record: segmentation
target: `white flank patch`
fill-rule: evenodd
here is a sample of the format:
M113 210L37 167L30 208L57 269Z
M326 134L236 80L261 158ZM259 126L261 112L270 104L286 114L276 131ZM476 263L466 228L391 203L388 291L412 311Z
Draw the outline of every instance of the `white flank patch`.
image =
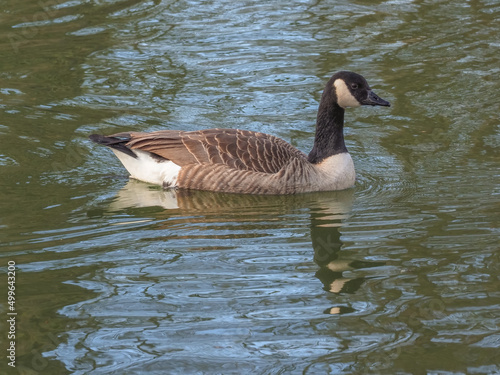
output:
M343 108L352 107L357 107L361 105L357 99L352 95L343 79L336 79L334 82L334 86L336 90L337 100L338 105Z
M175 187L176 185L177 177L181 167L171 161L166 161L160 162L153 158L150 153L138 150L133 150L133 152L137 154L137 158L134 158L122 152L112 149L115 154L133 178L149 183L166 187Z

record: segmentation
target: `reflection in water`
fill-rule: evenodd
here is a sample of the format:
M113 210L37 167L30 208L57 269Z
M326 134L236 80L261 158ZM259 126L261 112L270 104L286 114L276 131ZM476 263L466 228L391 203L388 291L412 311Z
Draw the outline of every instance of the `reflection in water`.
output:
M341 259L339 253L342 247L341 235L338 229L342 224L339 219L334 219L329 213L313 213L311 219L311 235L314 252L314 260L321 268L317 271L316 276L324 283L324 290L334 293L355 293L365 280L365 277L344 277L344 272L351 271L358 269L375 267L385 265L385 262L376 262Z
M311 213L311 233L312 245L314 249L314 262L321 267L315 275L324 285L324 290L333 293L345 293L354 294L361 286L367 277L358 277L354 276L348 277L344 276L344 272L353 271L360 269L381 266L385 264L384 262L376 262L342 259L340 252L343 245L339 228L342 224L343 215L348 211L333 212L327 209L325 210L316 210ZM323 311L327 314L342 314L351 313L356 310L349 306L335 306Z
M353 189L340 192L314 193L290 196L271 196L228 194L203 191L181 190L164 190L156 186L152 186L131 178L126 185L119 191L109 207L111 211L125 210L133 207L140 208L157 206L169 210L178 210L186 213L203 212L208 215L225 212L244 210L248 215L249 207L262 214L270 210L292 211L294 207L304 207L305 202L311 207L310 218L310 234L314 251L314 261L320 268L315 275L323 283L325 291L333 293L345 293L354 294L361 286L367 277L343 276L345 272L386 265L382 262L341 259L340 252L342 247L341 234L338 228L342 226L342 220L347 217L352 206ZM329 314L340 314L356 311L350 307L344 306L337 306L327 310ZM207 221L207 217L195 220Z
M357 374L500 373L499 338L498 166L499 0L443 1L335 1L280 1L276 2L95 0L5 0L0 15L0 65L0 160L2 255L20 265L18 306L24 323L19 327L17 370L43 374L77 374L296 373L308 374L341 373ZM395 104L388 113L360 110L347 113L346 140L359 172L353 208L352 192L263 199L188 192L174 200L146 186L140 193L144 205L133 203L135 192L125 191L110 199L123 182L99 177L104 173L124 173L111 154L93 151L86 140L89 133L170 128L193 130L222 126L255 130L280 136L304 151L310 148L322 80L341 68L361 72ZM393 265L376 267L382 259Z

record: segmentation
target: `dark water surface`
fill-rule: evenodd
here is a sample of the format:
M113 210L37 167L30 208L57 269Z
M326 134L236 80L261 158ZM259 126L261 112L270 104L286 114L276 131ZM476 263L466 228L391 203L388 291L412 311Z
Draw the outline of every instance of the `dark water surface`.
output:
M0 345L5 354L8 344L7 265L16 262L16 369L2 354L0 373L10 374L500 374L500 257L499 246L500 2L492 0L455 2L434 0L342 1L236 1L4 0L0 6L0 212L2 309ZM359 174L356 187L347 191L284 197L263 197L180 191L175 194L131 180L111 152L88 142L88 134L165 129L243 128L275 134L307 152L312 146L316 110L323 86L331 74L344 68L363 74L378 94L392 103L392 108L362 108L346 112L346 140Z

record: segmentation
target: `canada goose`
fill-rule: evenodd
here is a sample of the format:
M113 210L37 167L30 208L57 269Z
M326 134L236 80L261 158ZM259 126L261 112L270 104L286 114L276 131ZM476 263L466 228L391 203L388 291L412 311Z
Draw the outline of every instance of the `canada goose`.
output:
M318 109L314 145L308 156L282 139L263 133L234 129L211 129L196 131L163 130L149 133L127 132L105 136L94 134L89 137L92 141L110 147L133 178L168 188L174 187L224 192L258 194L290 194L317 191L342 190L353 186L355 182L355 172L353 162L344 143L343 129L345 108L366 105L390 106L390 103L378 97L370 88L364 77L352 72L342 71L333 75L326 85Z

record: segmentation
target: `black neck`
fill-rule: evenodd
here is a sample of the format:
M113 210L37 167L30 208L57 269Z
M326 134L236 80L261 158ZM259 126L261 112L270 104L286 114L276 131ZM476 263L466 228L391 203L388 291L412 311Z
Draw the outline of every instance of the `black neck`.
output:
M337 103L332 104L322 100L319 107L316 125L316 132L313 149L311 151L308 156L308 161L312 163L318 163L322 161L326 158L333 155L348 152L344 142L343 130L344 120L344 109L340 107Z

